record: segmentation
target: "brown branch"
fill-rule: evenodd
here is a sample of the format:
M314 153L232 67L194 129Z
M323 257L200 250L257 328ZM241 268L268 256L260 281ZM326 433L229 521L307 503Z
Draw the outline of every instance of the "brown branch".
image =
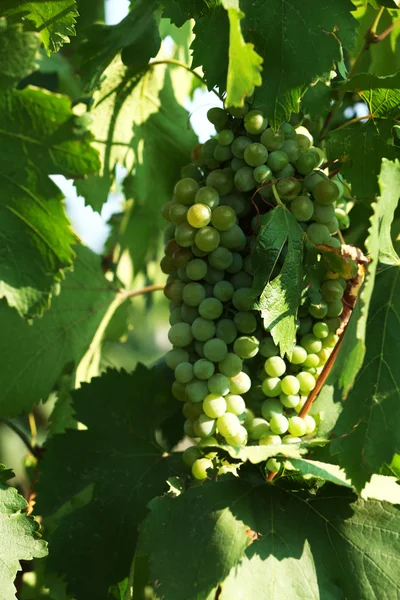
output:
M161 291L163 290L165 286L163 285L154 284L154 285L147 286L139 290L132 290L124 291L126 290L121 290L121 295L123 296L124 300L126 299L135 297L149 293L157 291Z
M276 475L277 473L278 472L274 472L270 471L267 477L267 481L269 482L273 482L272 481Z

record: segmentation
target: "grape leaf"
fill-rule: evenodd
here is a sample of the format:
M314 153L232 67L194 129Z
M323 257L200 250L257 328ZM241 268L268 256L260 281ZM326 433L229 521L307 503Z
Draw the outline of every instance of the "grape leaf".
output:
M264 321L264 327L269 330L276 344L280 346L282 356L292 348L295 343L297 310L300 303L303 284L303 243L304 233L295 219L286 207L279 205L271 212L271 217L267 216L265 229L262 222L256 245L255 272L256 287L260 283L265 274L264 284L265 286L258 300L254 306L259 310ZM268 282L268 274L276 263L285 243L287 243L287 252L279 274L272 280Z
M327 151L329 160L338 159L342 162L341 170L342 174L352 185L352 192L355 196L369 198L374 196L378 191L378 177L381 166L382 157L393 159L400 156L400 149L390 143L392 138L392 128L395 123L395 119L400 113L400 73L387 77L380 77L370 74L360 74L355 76L343 85L339 86L341 91L352 91L357 92L368 107L371 117L367 123L356 123L329 133L327 141Z
M29 1L25 0L21 1L5 0L3 8L3 14L14 20L23 20L29 29L31 23L40 34L40 37L49 55L53 52L57 52L64 44L70 42L70 36L75 36L75 25L78 14L77 5L75 0L35 0Z
M31 560L35 558L41 558L47 555L47 542L40 540L39 525L34 518L26 515L27 501L18 493L15 488L4 485L7 480L15 475L9 470L5 470L4 466L0 464L0 537L1 541L0 552L0 600L16 600L16 589L14 585L14 580L17 572L21 570L20 560Z
M7 22L5 18L0 18L0 85L2 89L9 87L13 87L22 79L37 69L36 55L39 48L40 40L38 34L31 32L24 32L22 25L18 24L13 26L7 27Z
M89 428L84 431L70 431L53 437L45 444L47 449L43 460L37 488L37 509L43 516L51 515L88 486L94 486L89 503L64 516L50 538L52 551L48 561L49 570L66 576L70 593L80 598L106 599L109 586L117 583L127 576L134 552L138 526L146 513L146 505L154 496L167 491L166 479L180 472L181 455L165 455L155 441L155 432L167 417L179 410L179 403L171 397L168 384L172 374L161 364L150 370L140 364L131 376L124 372L110 371L72 393L77 419ZM111 553L104 552L104 548L113 548ZM65 467L60 470L60 460Z
M301 100L301 106L304 113L308 114L313 118L326 117L330 109L331 103L331 88L322 81L318 81L316 84L309 87Z
M75 247L77 255L73 272L69 273L61 286L61 293L53 299L52 309L31 324L21 319L15 311L9 308L4 300L0 302L0 319L2 334L0 341L0 356L3 364L8 366L0 372L0 415L5 416L14 416L22 412L31 410L33 404L47 398L65 365L77 365L86 351L108 308L114 299L118 290L106 280L102 271L100 257L84 247Z
M384 588L387 597L396 597L400 588L397 547L400 522L398 511L391 503L360 500L349 490L328 483L313 494L281 488L257 481L253 483L225 478L218 482L210 482L194 487L174 498L169 495L153 500L149 505L151 510L141 529L140 554L148 554L153 582L157 581L157 590L162 597L178 600L204 600L218 596L222 600L237 600L244 598L297 600L301 598L361 598L378 597Z
M62 174L68 177L82 177L87 173L95 172L100 167L97 154L90 144L90 135L77 129L78 123L71 110L70 102L67 98L34 88L26 88L22 91L9 90L0 94L0 127L1 157L0 177L2 192L0 203L1 225L0 248L0 295L23 316L34 316L41 313L48 305L54 283L62 278L62 270L72 265L74 254L72 245L76 240L64 211L61 192L49 178L48 174Z
M208 5L217 4L217 0L208 0L208 2L204 0L163 0L162 4L164 8L163 16L171 19L171 22L180 27L188 20L192 18L198 19L202 14L206 13L208 9Z

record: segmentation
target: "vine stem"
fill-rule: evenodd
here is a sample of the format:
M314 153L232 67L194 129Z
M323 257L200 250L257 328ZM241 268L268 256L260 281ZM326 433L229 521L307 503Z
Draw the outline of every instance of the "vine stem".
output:
M18 435L18 436L25 445L29 451L34 457L39 458L41 457L41 448L32 445L27 435L16 425L8 419L4 418L0 418L0 422L4 423L7 426Z
M277 473L278 472L271 472L273 471L269 472L268 477L267 475L267 480L268 482L272 482L272 481Z
M375 118L372 114L366 114L368 115L353 118L333 130L333 131L337 131L345 128L352 124L368 119Z
M121 290L121 292L120 292L123 299L123 301L129 298L131 298L150 293L157 291L161 291L163 290L165 286L163 285L154 284L154 285L147 286L141 289L137 290L127 290L129 291Z
M168 65L177 66L182 68L189 72L198 79L201 83L207 87L206 79L203 77L186 64L174 59L165 59L163 60L153 61L148 64L146 68L146 71L155 66L162 65ZM213 87L211 90L223 103L224 100L222 95L217 92Z
M278 204L283 205L283 203L278 193L276 188L275 183L272 185L272 189L274 197Z

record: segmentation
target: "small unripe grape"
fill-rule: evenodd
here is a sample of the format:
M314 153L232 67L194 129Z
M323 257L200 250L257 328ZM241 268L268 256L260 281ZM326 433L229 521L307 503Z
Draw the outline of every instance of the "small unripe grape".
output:
M288 429L288 419L282 414L274 414L271 419L270 422L270 427L271 431L275 434L281 435L285 433Z
M190 207L187 213L187 220L190 225L195 228L202 228L206 226L210 222L212 213L210 207L204 204L196 203Z
M318 161L314 153L310 151L301 154L299 158L296 163L296 167L299 173L303 175L309 174L317 165Z
M202 458L202 453L200 449L196 446L192 446L190 447L185 449L182 455L183 462L189 467L192 467L193 463L198 459Z
M335 346L339 339L339 336L335 334L330 330L330 332L328 336L322 341L323 347L328 347L332 348Z
M182 304L181 309L182 317L183 321L192 325L193 323L199 315L198 311L196 307L192 307L185 304Z
M222 205L213 210L211 218L212 225L219 231L226 231L230 229L235 224L236 220L236 214L234 210L228 206Z
M209 186L201 187L196 194L195 199L195 203L205 204L205 205L209 206L212 210L218 206L220 201L218 192L214 188Z
M266 161L268 156L268 152L266 148L263 144L257 143L252 143L245 148L244 155L244 159L249 166L256 167L263 165Z
M285 435L282 440L283 444L297 444L302 442L301 438L291 435Z
M265 395L269 397L275 397L280 395L281 391L281 380L277 377L268 377L263 380L262 385L262 390Z
M216 337L222 340L227 344L231 343L235 340L237 336L237 332L236 327L233 321L229 319L221 319L217 322L216 329Z
M284 360L278 356L274 356L267 359L264 366L266 373L271 377L281 377L285 373L286 369L286 364Z
M253 277L244 271L240 271L232 276L231 279L231 283L233 286L235 290L243 288L251 288L253 281Z
M244 159L244 152L247 146L251 144L252 142L253 141L249 138L245 136L238 136L233 142L231 147L233 152L234 156L240 159Z
M209 392L208 387L205 381L195 379L186 385L186 390L187 398L190 402L197 403L202 402Z
M179 382L183 384L185 384L189 382L193 379L193 366L191 363L187 362L183 362L176 367L175 372L175 379Z
M213 468L213 465L210 459L205 458L201 458L194 461L192 465L192 473L196 480L202 480L207 478L207 471Z
M326 323L322 322L318 322L314 324L313 329L313 333L318 339L322 339L326 338L329 334L329 328Z
M240 311L235 314L234 318L234 322L238 331L242 333L246 333L247 334L251 333L255 331L257 327L257 322L256 318L253 313L249 312L242 312Z
M266 468L271 472L277 472L279 471L281 466L279 461L278 460L274 458L270 458L267 462L266 464Z
M217 419L217 426L218 430L223 437L229 436L233 436L238 432L241 425L239 420L237 416L232 413L227 413L227 412Z
M213 338L215 334L216 329L215 325L213 321L207 320L201 317L197 317L192 323L191 328L192 334L195 340L202 342L206 342L208 340Z
M253 293L251 288L242 288L235 291L232 298L232 302L235 308L239 311L245 311L250 310L251 305L254 301Z
M234 343L234 353L238 355L240 358L247 359L254 357L258 353L259 347L259 340L254 336L241 336L236 339Z
M199 306L201 302L205 299L206 293L203 285L199 283L195 282L187 283L183 289L182 296L184 302L189 306L194 307Z
M333 220L335 216L335 210L333 204L325 205L319 204L315 202L314 205L314 213L313 218L319 223L326 224Z
M219 395L224 396L228 394L230 390L230 383L227 377L220 373L216 373L209 379L207 383L210 393Z
M231 266L226 269L227 273L234 274L238 272L242 269L243 265L243 260L242 256L238 253L237 252L233 252L233 260Z
M293 215L297 221L301 222L305 222L310 220L313 216L314 210L314 206L311 200L306 196L301 195L297 197L291 202L290 209Z
M223 306L221 302L216 298L209 297L211 298L206 298L200 303L199 308L199 312L201 316L205 319L210 320L214 320L221 316L223 310Z
M218 143L214 150L214 157L216 161L220 162L224 162L230 159L233 155L231 149L229 145L222 145Z
M329 230L326 225L317 223L311 223L307 228L306 232L309 238L312 243L317 245L327 243L330 239L330 234Z
M198 418L193 424L193 429L197 437L205 438L210 436L214 434L216 430L216 420L209 417L205 414L201 414Z
M273 337L265 337L261 340L260 344L259 351L262 356L268 358L273 356L277 356L279 353L279 349L275 344L272 338Z
M174 348L168 352L165 357L165 361L168 367L173 370L182 362L188 362L189 357L189 353L185 350L181 348Z
M176 204L174 200L173 200L166 202L162 207L161 212L164 219L168 221L172 221L171 216L171 211L172 207L176 206Z
M343 304L341 300L335 300L333 301L328 303L327 317L331 318L335 317L339 317L342 314L343 310Z
M231 394L239 394L239 395L247 393L251 387L251 379L245 372L241 372L233 377L229 377L230 385L230 390Z
M288 164L289 160L287 154L279 150L270 153L267 160L267 164L271 169L273 171L278 171L284 168Z
M274 414L283 414L283 408L281 402L276 398L271 398L266 400L262 404L261 409L261 413L264 419L270 420Z
M177 323L171 327L168 333L168 338L172 345L178 347L184 347L190 344L193 338L190 325L186 323Z
M279 398L280 398L280 402L287 408L294 408L299 404L300 400L300 396L296 394L297 395L291 395L281 394Z
M339 282L334 280L327 280L322 283L321 288L321 293L324 298L328 303L336 300L340 300L343 295L343 288Z
M297 365L304 363L307 357L307 353L305 349L302 347L297 345L291 350L291 355L289 359L290 363Z
M283 133L280 131L275 131L271 128L264 131L261 135L261 143L270 151L274 151L279 149L282 145L285 139Z
M184 422L183 428L185 435L186 435L191 438L197 437L196 436L193 427L193 422L188 419Z
M234 435L230 436L229 435L225 436L226 443L230 445L231 446L241 446L246 445L248 436L247 431L241 424L239 428Z
M228 281L224 280L216 283L213 289L213 294L216 298L222 302L227 302L232 298L234 291L232 284Z
M187 402L188 399L186 391L186 386L178 381L174 381L171 388L172 394L176 399L182 402Z
M320 358L319 360L318 354L314 353L310 353L312 354L308 354L306 359L302 366L305 367L310 368L314 368L318 366L319 366Z
M240 395L236 394L229 394L225 396L226 406L226 412L232 413L238 416L242 415L245 411L246 407L244 399Z
M330 180L318 182L313 189L313 194L316 202L323 205L328 205L332 203L339 198L339 191L338 187L335 182Z
M304 421L306 425L306 434L310 434L314 432L316 428L316 422L314 418L310 415L306 415L304 418Z
M170 220L174 223L179 224L185 222L187 218L188 208L188 207L182 204L175 204L170 208L169 213Z
M197 231L194 240L197 247L201 250L205 252L210 252L216 249L220 242L220 236L217 230L212 227L207 226Z
M197 258L189 262L186 267L186 275L192 280L197 281L203 279L207 272L207 263L203 260Z
M249 429L249 433L252 439L257 440L270 434L270 430L268 422L264 419L260 418L255 418L252 422Z
M219 144L224 146L232 144L232 143L234 139L234 134L231 130L227 129L228 130L224 130L220 131L217 137Z
M320 181L324 181L328 180L328 178L323 171L318 170L314 170L306 176L303 183L304 187L307 191L312 191L316 184L320 182Z
M328 307L326 302L322 301L317 304L310 304L309 308L308 308L310 315L317 319L320 319L325 317L327 313Z
M313 334L310 333L305 335L301 338L301 344L302 346L307 352L309 354L315 353L316 355L322 348L322 342Z
M226 357L218 364L219 369L222 374L228 377L232 377L239 374L241 372L243 364L242 359L234 353L228 353Z
M240 227L236 224L228 230L220 232L220 244L225 247L231 250L241 250L245 247L246 243L246 237L244 233Z
M268 125L268 121L263 116L261 112L257 110L250 110L244 117L244 126L246 130L251 134L260 134L266 129Z
M301 372L296 375L300 385L300 390L302 394L309 394L309 392L313 390L316 384L315 379L310 373L305 372Z
M183 247L187 248L191 246L195 240L197 229L194 228L186 222L183 222L176 226L175 235L175 239L178 244Z
M289 424L288 429L290 434L299 437L305 435L306 431L306 425L305 421L301 417L295 416L290 418L289 419Z
M212 124L221 129L228 123L229 117L227 112L221 108L217 107L213 107L208 110L207 114L207 118Z
M291 139L296 140L297 138L296 130L295 129L290 123L285 122L280 126L280 130L284 135L285 139Z
M205 342L203 350L205 358L206 358L212 362L216 363L221 361L225 358L228 353L227 345L224 341L218 338L214 338Z
M216 419L226 413L226 402L223 396L213 393L209 393L206 397L203 402L203 410L206 415L212 419Z
M259 445L281 445L282 443L281 437L278 435L269 435L262 437L259 441Z
M188 205L192 203L199 188L199 185L197 181L191 178L185 178L178 181L175 186L174 191L174 195L177 202L186 205Z
M234 184L239 192L248 192L252 190L257 186L257 182L254 178L253 172L253 168L249 166L241 167L235 174L234 179Z
M295 376L291 375L287 375L282 379L281 383L281 387L283 394L290 395L294 395L298 394L300 388L300 384L298 380Z

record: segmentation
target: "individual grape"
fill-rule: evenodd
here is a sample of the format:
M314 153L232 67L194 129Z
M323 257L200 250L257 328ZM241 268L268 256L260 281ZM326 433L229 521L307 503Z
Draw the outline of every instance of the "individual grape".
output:
M285 435L282 440L283 444L297 444L302 442L301 438L291 435Z
M263 380L262 385L262 390L265 395L269 397L276 397L280 395L281 391L281 382L280 378L276 377L268 377Z
M206 358L212 362L216 363L222 361L226 356L228 352L227 346L225 342L217 337L212 339L205 342L203 350L205 358Z
M339 227L339 225L338 221L335 216L332 220L327 223L326 224L330 233L333 234L334 234L338 231Z
M271 128L264 130L261 135L260 142L270 151L274 151L279 149L282 145L284 141L284 134L280 131L275 131Z
M300 401L299 403L294 409L296 413L300 413L300 412L304 406L307 400L307 396L302 396L300 397Z
M259 347L259 340L254 336L241 336L236 339L233 347L235 355L236 354L243 359L248 359L254 357L258 353Z
M282 393L289 396L292 395L297 395L299 391L300 387L300 384L298 380L295 376L291 375L287 375L282 379L281 383L281 387Z
M231 146L234 156L240 159L244 159L244 152L247 146L251 144L252 140L249 138L245 136L237 136L239 137L235 138Z
M188 398L187 397L186 386L178 381L174 381L171 389L173 396L178 400L182 402L186 402Z
M267 460L266 467L270 472L274 473L279 471L281 467L281 465L279 461L275 458L271 458Z
M192 446L185 449L182 455L183 462L189 467L193 467L192 466L196 460L200 459L203 455L201 450L196 446Z
M234 139L234 134L231 130L227 129L228 130L224 130L220 131L217 137L219 144L225 146L232 144L232 143Z
M209 437L201 438L198 442L198 446L199 448L203 448L211 446L218 446L219 444L215 436L207 436ZM216 456L216 453L209 453L205 456L211 459L210 460Z
M315 164L316 167L318 167L323 163L325 159L325 155L323 151L320 148L316 147L310 147L309 152L313 154L314 154L316 163Z
M214 158L219 162L224 162L230 159L233 155L231 149L229 145L222 145L218 143L214 150Z
M338 187L334 181L328 180L324 180L326 181L321 181L316 184L313 189L313 193L315 200L318 204L327 205L331 204L337 200L339 196L339 191Z
M276 184L276 189L280 198L285 201L290 201L295 199L299 194L301 190L301 184L297 179L293 178L289 178L285 177L286 178L279 179Z
M205 299L206 295L205 291L204 286L199 283L195 282L187 283L183 289L182 296L183 301L189 306L194 307L199 306L201 302Z
M216 329L216 337L222 340L227 344L230 344L236 339L237 333L236 327L234 323L231 319L222 319L217 322Z
M300 385L300 390L302 394L304 394L308 395L310 391L312 391L314 388L316 384L315 378L309 373L305 372L301 372L296 375Z
M241 425L239 420L237 416L232 413L227 413L227 412L217 419L217 426L219 433L225 437L228 436L234 436L238 432Z
M173 200L166 202L162 207L161 212L164 219L168 221L172 221L171 216L171 211L172 207L176 206L176 204L174 200Z
M235 376L229 377L230 385L230 390L231 394L237 394L241 395L246 393L250 390L251 386L251 379L247 374L242 371Z
M177 323L171 327L168 333L168 338L172 345L178 347L184 347L189 345L193 339L190 325L186 323Z
M289 160L287 154L279 150L277 150L270 153L268 157L267 162L268 167L270 167L272 171L278 171L284 168L288 164Z
M255 331L257 327L257 322L256 318L253 313L249 312L242 312L240 311L235 314L234 318L234 322L238 331L241 333L249 334Z
M232 299L234 291L232 284L228 281L224 280L225 281L220 281L216 283L213 289L213 293L216 298L222 302L226 302Z
M274 414L283 414L283 407L280 401L276 398L269 398L262 403L261 408L261 413L264 419L270 420Z
M310 333L308 333L302 337L300 341L301 345L307 352L309 354L315 353L316 355L322 348L322 343L314 334Z
M256 167L263 165L266 161L268 156L268 152L266 148L263 144L257 143L252 143L246 147L244 151L244 159L249 166Z
M185 384L190 382L193 378L193 365L189 362L183 362L178 365L175 370L175 379L180 383Z
M229 116L226 111L218 107L213 107L208 110L207 115L207 119L214 125L219 129L223 129L227 124L229 120Z
M314 418L310 415L306 415L303 420L304 420L306 427L306 434L310 434L314 432L316 428L316 422Z
M245 199L243 195L239 194L231 194L221 198L221 205L228 206L233 209L237 217L243 216L249 211L249 206Z
M177 202L181 204L188 205L192 203L199 188L199 183L195 180L191 178L185 178L178 181L175 186L174 191L174 195Z
M178 244L183 247L187 248L191 246L195 240L196 232L197 234L197 229L193 228L188 222L183 222L176 226L175 235L175 239Z
M186 275L192 280L197 281L203 279L207 272L207 263L203 260L197 258L190 261L186 267Z
M278 346L276 346L272 338L273 337L265 337L261 340L260 344L259 351L262 356L266 358L279 355L279 350Z
M209 392L206 382L202 380L198 380L194 379L193 381L189 382L186 386L186 390L187 398L190 402L195 403L202 402Z
M189 224L193 227L198 229L206 226L210 222L212 213L210 207L205 204L196 203L189 208L187 214L187 220Z
M233 157L230 164L231 168L235 173L240 169L246 166L247 166L247 164L244 159L240 159L236 157Z
M331 318L338 317L342 314L343 310L343 304L341 300L334 300L336 301L329 302L328 305L328 309L327 314L328 318Z
M267 165L263 164L261 165L256 167L253 172L253 176L256 182L262 184L268 181L272 181L275 179L270 168Z
M182 362L187 362L189 358L189 353L185 350L181 348L174 348L168 352L165 357L165 361L168 367L173 370Z
M293 364L298 365L303 364L307 357L307 353L306 350L302 347L298 345L297 345L292 349L290 359L289 357L289 362Z
M313 218L317 223L328 224L335 216L335 210L333 204L325 205L319 204L315 202L314 205L314 213Z
M302 152L306 152L310 147L312 142L311 142L310 138L303 134L298 134L296 135L298 146L299 144L300 149Z
M340 230L344 230L347 229L350 225L350 219L348 215L341 209L336 207L335 212L335 216L338 221ZM172 213L171 212L172 208L170 211L170 215Z
M297 334L300 337L311 331L313 324L313 320L309 317L299 319Z
M232 191L233 187L233 181L232 179L225 170L215 169L209 173L206 179L206 186L213 187L218 193L221 196L228 194Z
M316 184L322 181L326 181L329 179L328 178L323 171L318 170L314 170L306 176L303 183L305 189L310 192L312 191Z
M246 166L241 168L235 173L234 178L234 184L237 189L242 192L248 192L252 190L257 187L257 183L254 177L253 172L253 168L249 166Z
M232 302L234 307L239 311L245 311L249 310L254 300L253 294L251 288L242 288L235 291L232 298Z
M254 278L244 271L240 271L232 276L231 279L231 283L235 290L242 288L250 288L252 285L253 279Z
M324 319L327 324L331 332L336 332L336 330L340 327L341 323L341 321L340 317L338 317L334 318Z
M189 277L187 276L186 271L187 270L179 268L177 271L177 275L179 279L183 282L187 283L191 281Z
M188 419L184 422L183 428L185 435L186 435L191 438L193 438L195 437L195 433L193 427L193 422Z
M275 178L294 177L295 173L295 169L289 162L287 165L278 171L275 172Z
M222 374L228 377L232 377L239 374L241 372L243 364L240 357L233 353L228 353L226 357L218 364L219 369Z
M182 317L183 321L192 325L195 320L199 315L198 311L196 307L192 307L185 304L182 304L181 309Z
M215 147L218 143L218 140L214 138L211 138L204 143L201 148L201 153L202 161L206 163L206 165L208 160L214 160L213 156Z
M307 196L298 196L291 202L290 209L293 215L297 221L301 222L305 222L310 220L313 216L314 210L314 206L311 200Z
M282 414L274 414L271 419L270 422L270 428L273 434L281 435L287 432L289 423L287 418Z
M268 422L264 419L260 418L255 418L252 422L249 430L249 434L252 439L257 440L270 434L270 430Z
M311 242L316 245L320 244L324 244L328 242L330 238L330 233L326 225L317 223L313 223L307 227L306 232Z
M171 256L165 256L161 259L160 263L160 267L163 273L170 275L171 274L176 270L176 267L173 260Z
M183 406L182 411L183 415L188 419L193 421L197 419L203 411L202 408L201 404L193 404L187 401Z
M281 445L282 443L281 437L277 435L269 435L262 437L259 441L259 445Z
M220 231L226 231L230 229L235 224L236 220L236 214L234 210L229 206L221 205L215 209L212 213L211 221L213 226Z
M216 419L226 413L226 402L222 395L215 393L211 393L206 396L203 402L203 411L208 417L212 419Z
M175 266L178 268L185 268L189 262L193 259L193 254L191 250L187 247L178 247L178 250L175 251L172 257L174 261Z
M233 260L231 266L226 269L227 273L233 274L238 272L242 269L243 265L243 260L242 256L238 253L237 252L233 252Z
M299 404L300 400L300 396L296 394L292 394L288 395L285 394L281 394L279 398L280 398L280 402L287 408L294 408Z
M169 217L171 222L178 224L182 223L186 221L188 211L188 207L182 204L175 204L173 205L172 205L169 211Z
M241 395L233 394L229 394L225 396L226 406L226 412L232 413L238 416L242 415L245 412L246 408L245 402Z
M200 303L199 308L199 312L201 316L205 319L210 320L214 320L221 316L223 310L223 306L221 302L216 298L206 298Z
M314 153L310 151L301 154L299 158L296 162L296 167L298 171L301 175L308 175L316 167L318 162L316 157Z
M216 429L216 420L209 417L205 414L201 414L198 418L193 424L193 429L197 437L204 438L211 436L215 433Z
M207 269L207 273L204 279L210 285L207 289L207 294L206 292L207 297L211 297L213 295L212 291L215 284L223 280L225 275L224 270L214 268L214 267L209 264Z
M214 250L219 246L220 240L220 235L217 230L212 227L207 226L197 231L194 240L197 247L201 250L205 252L210 252Z
M330 332L328 336L323 341L323 347L327 347L332 348L335 346L339 339L339 336L335 334L330 330Z
M220 201L218 192L214 188L209 186L205 186L200 188L196 194L195 199L195 203L206 205L212 210L218 206Z
M232 253L227 249L221 246L211 252L208 257L209 262L211 266L215 269L220 270L224 270L229 267L232 262L233 258Z
M318 339L322 339L326 338L329 334L329 327L323 322L318 322L314 324L313 329L313 333Z
M225 436L226 443L233 447L238 446L242 446L246 445L248 436L247 431L241 424L239 428L237 431L233 436L228 436L230 435Z
M201 358L194 363L193 368L194 376L201 380L208 380L214 373L215 369L215 365L211 362L203 358Z
M197 340L195 340L194 343L194 350L197 355L202 358L204 358L204 351L203 353L204 343L206 342L201 342Z
M330 237L328 241L327 240L327 245L336 249L336 250L340 250L341 248L341 243L339 239L335 237Z
M200 168L196 165L192 163L190 163L182 167L181 172L181 179L188 178L192 178L196 180L196 181L200 181L202 180L204 176Z
M225 247L231 250L241 250L245 247L246 243L246 237L242 230L238 225L235 225L228 230L220 232L220 244Z
M329 348L322 348L322 349L318 354L319 360L320 358L320 362L319 366L321 366L325 365L331 353L331 349Z
M297 136L295 128L289 123L285 122L280 126L280 130L284 135L285 139L292 139L296 140Z
M340 300L343 295L343 288L340 283L334 280L327 280L322 283L320 288L322 296L328 303L336 300Z
M260 134L266 129L268 125L268 121L263 116L261 112L257 110L250 110L244 117L244 126L247 132L251 134Z
M177 226L173 223L169 222L165 228L164 230L163 237L164 244L168 243L168 241L169 241L175 237L176 227Z
M278 356L274 356L266 359L264 367L266 372L270 377L281 377L285 373L286 369L286 364L284 360Z
M320 319L325 317L327 313L328 307L326 302L322 301L317 304L310 304L309 308L308 308L310 315L317 319Z
M288 429L290 434L297 437L300 437L306 434L306 424L304 420L300 417L296 416L289 418L289 422Z
M297 140L292 139L289 139L285 140L280 148L280 150L286 153L288 157L290 162L295 163L298 159L300 155L300 147L297 141Z
M220 373L215 373L208 381L208 388L210 393L217 394L223 396L227 395L230 391L229 382L228 378L224 375Z
M314 368L318 366L319 366L320 358L319 360L318 354L314 353L309 353L311 354L308 354L306 359L302 366L308 368Z
M213 321L205 319L201 317L197 317L193 322L191 328L194 339L201 342L204 342L214 337L216 329L216 327Z

